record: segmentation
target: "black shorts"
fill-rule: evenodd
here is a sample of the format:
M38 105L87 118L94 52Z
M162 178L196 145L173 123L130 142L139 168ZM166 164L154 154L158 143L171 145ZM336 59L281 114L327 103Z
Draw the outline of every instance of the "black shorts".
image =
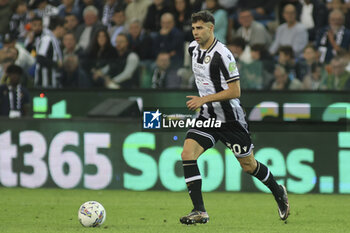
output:
M202 128L194 127L187 131L186 139L189 138L194 140L197 142L206 150L214 146L218 140L224 143L234 154L238 158L246 157L250 155L254 146L251 141L250 132L249 134L248 128L244 127L241 123L237 121L226 123L222 123L220 128L208 128L200 127ZM207 119L199 117L197 120L205 120Z

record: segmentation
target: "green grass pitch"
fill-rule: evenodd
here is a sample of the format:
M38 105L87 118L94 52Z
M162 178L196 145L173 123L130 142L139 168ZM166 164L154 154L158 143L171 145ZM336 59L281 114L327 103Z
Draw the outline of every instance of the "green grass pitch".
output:
M115 190L102 190L98 191L86 190L38 189L6 188L0 187L1 218L0 227L0 233L46 233L65 232L69 233L82 232L108 232L163 233L198 232L203 233L249 232L254 233L261 232L272 233L276 232L301 233L323 232L328 233L350 232L350 195L296 195L290 194L291 214L286 223L280 220L277 211L277 206L271 194L219 192L204 193L204 198L207 210L210 216L210 220L208 224L187 226L179 223L179 217L191 211L191 202L186 192L151 191L138 192ZM87 200L96 200L103 204L106 210L107 216L105 223L99 228L83 228L77 220L77 212L80 205Z

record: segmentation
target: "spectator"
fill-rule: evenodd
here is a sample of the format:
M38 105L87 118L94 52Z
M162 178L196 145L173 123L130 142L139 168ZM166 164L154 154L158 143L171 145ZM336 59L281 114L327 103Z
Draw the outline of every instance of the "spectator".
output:
M232 53L237 62L251 63L252 61L250 49L250 47L242 37L235 37L227 46L228 48Z
M346 21L345 26L348 28L350 28L350 2L349 0L345 0L344 5L345 10L346 8L346 13L345 17L346 19L345 23Z
M236 9L236 6L238 2L238 0L220 0L218 1L221 6L230 14Z
M124 11L126 6L123 0L106 0L104 6L103 5L102 20L102 24L106 26L109 30L112 27L113 23L113 19L112 19L116 9L120 10L119 11L123 10Z
M280 0L278 4L278 7L277 11L279 15L279 16L278 20L279 24L285 23L285 20L283 16L283 10L286 5L290 4L294 6L297 10L297 17L299 20L300 14L300 10L302 6L300 0Z
M116 46L116 38L118 35L120 33L125 31L125 14L123 9L115 9L112 18L113 26L110 27L108 31L111 38L111 43L115 48Z
M263 64L265 71L271 74L273 73L274 69L275 63L274 59L267 49L265 45L261 44L255 44L251 46L251 56L253 60L260 60Z
M35 60L25 48L19 43L17 43L15 36L11 34L6 34L4 38L3 45L4 48L16 48L18 52L18 55L15 61L15 64L19 66L27 73L30 68L34 65L35 61Z
M322 81L323 67L320 63L313 63L311 66L311 72L304 77L303 84L303 89L306 90L319 90L321 86Z
M330 90L346 90L350 89L350 74L349 72L345 70L346 64L343 58L339 56L335 56L331 61L330 66L330 71L329 73L323 81L321 87L321 89Z
M56 16L57 16L59 11L57 7L53 6L48 3L48 0L34 0L32 4L29 5L33 10L34 8L33 12L35 15L42 18L43 26L44 28L48 28L50 24L50 18Z
M316 38L316 33L322 28L327 25L327 10L324 3L319 0L299 0L300 4L300 21L308 31L309 39L309 41L314 41Z
M257 0L251 1L243 0L239 0L236 6L237 6L238 9L250 9L253 15L255 20L259 21L268 20L273 20L274 18L273 14L278 1L276 0Z
M152 1L150 0L133 0L132 2L128 4L125 11L126 19L126 25L129 25L132 21L137 20L139 20L141 24L142 25L143 25L147 12L148 8L152 3Z
M153 2L148 8L145 20L143 26L144 29L150 32L155 32L159 31L161 27L160 22L161 21L160 19L163 14L167 12L170 12L170 9L166 4L164 0L153 0Z
M80 21L81 14L81 10L78 5L75 5L75 0L62 0L62 4L58 6L58 16L62 18L64 18L68 15L73 15L77 16L79 21Z
M318 53L315 47L311 44L310 44L306 46L303 53L303 57L301 59L297 60L296 65L297 77L301 80L303 80L306 75L311 76L311 67L314 63L318 63Z
M261 44L255 44L251 46L251 55L252 59L255 63L259 63L260 61L262 68L262 79L261 88L264 89L268 89L269 84L271 83L274 70L275 62L273 58L270 54L265 45Z
M240 85L242 89L250 89L259 90L263 88L263 74L264 76L262 62L258 60L255 60L248 64L244 63L241 62L237 64L240 72L240 76L242 77L240 80Z
M190 42L194 40L192 33L191 13L191 5L189 0L174 0L175 8L173 15L174 15L176 27L181 30L184 34L184 40Z
M221 42L225 44L226 43L226 39L228 24L228 18L227 13L225 10L221 9L221 7L218 2L218 0L205 0L206 4L207 10L211 12L213 14L215 21L214 33L216 38Z
M77 55L73 54L68 55L64 57L63 65L62 86L66 88L84 88L91 87L91 81L88 77L84 70L79 66L79 59Z
M105 87L106 83L104 77L110 73L112 64L114 64L117 57L117 53L115 49L110 42L110 38L108 33L106 29L99 29L96 34L92 41L87 53L86 57L83 63L83 67L87 74L92 77L93 85L96 87Z
M344 54L343 57L346 64L346 69L345 67L346 71L350 72L350 52L348 52Z
M71 32L75 34L76 36L77 32L77 29L79 25L79 20L77 15L73 14L66 14L64 18L65 20L65 25L64 25L66 30L68 31L66 32Z
M43 35L47 34L48 30L43 28L42 20L43 19L39 17L35 17L31 19L30 26L30 31L28 32L26 37L24 43L25 48L30 52L33 57L36 57L36 52L39 45L40 40Z
M238 32L234 35L244 38L245 40L250 46L254 44L264 44L265 46L269 46L272 40L271 36L267 30L266 30L265 26L258 22L254 20L253 16L250 10L244 9L243 9L239 11L238 21L239 20L241 27L236 31Z
M9 25L10 29L10 33L16 36L17 40L21 42L24 42L27 32L26 27L28 23L30 20L29 15L27 12L27 6L26 1L22 0L18 0L14 3L13 7L13 11L14 13L11 18Z
M289 79L293 80L294 79L296 78L300 80L302 78L297 76L296 65L295 61L294 52L291 46L281 46L278 51L278 63L279 65L284 67L285 70L288 75Z
M152 43L152 39L148 33L143 30L140 21L136 20L129 25L129 46L132 52L135 52L141 60L141 61L150 60L154 57L153 56L152 46L148 46Z
M5 116L12 118L24 116L28 115L29 111L29 104L30 102L29 93L27 89L21 85L21 77L23 73L22 68L16 65L9 65L6 70L6 78L7 82L0 86L0 115Z
M238 9L249 9L252 13L253 16L255 20L265 25L270 21L275 19L274 13L275 7L278 1L279 0L256 0L252 1L242 0L238 0L236 7ZM232 30L234 29L238 29L239 27L238 17L237 13L234 13L229 16L229 20L228 27L229 35L233 35Z
M6 78L5 76L7 67L14 64L18 56L18 51L16 48L10 47L5 47L0 50L0 84L2 84L6 83Z
M289 4L284 7L283 13L283 17L287 21L279 26L278 26L274 40L269 50L271 54L275 54L280 46L286 45L290 45L293 49L295 56L299 57L304 49L308 42L308 35L307 31L303 25L296 20L296 10L294 6Z
M320 54L320 63L329 63L333 57L343 51L349 50L350 44L350 30L344 27L344 14L339 10L333 10L329 16L329 25L319 32L316 41L316 46Z
M91 38L95 38L96 32L105 27L99 20L98 17L98 12L97 8L91 5L87 7L86 7L83 12L84 24L78 26L76 33L76 37L78 42L78 46L82 48L84 51L88 48L90 44Z
M50 24L49 31L41 38L37 52L37 57L36 55L37 62L35 72L35 78L34 83L35 87L54 88L60 87L60 82L61 74L60 69L62 65L63 60L62 51L60 47L60 40L63 36L65 34L64 21L63 19L57 17L50 19Z
M73 33L71 32L67 32L63 37L63 58L64 58L69 55L77 55L79 59L80 58L83 57L84 53L82 49L81 48L77 46L77 42Z
M79 6L79 9L83 10L82 11L86 8L90 6L92 6L96 8L99 15L98 16L99 18L103 17L100 15L103 11L103 7L104 1L98 0L76 0L75 3L75 5Z
M9 0L0 0L0 35L4 35L7 33L9 33L9 24L12 14L13 14L11 6Z
M160 52L157 57L156 61L156 65L153 72L152 79L152 88L180 88L181 86L181 79L177 74L177 70L172 68L171 65L171 60L169 54L166 52Z
M139 62L139 58L136 53L129 51L129 44L127 34L122 33L117 36L116 41L116 46L118 54L117 59L113 62L113 66L110 80L107 76L107 88L135 88L139 87L139 75L138 70Z
M349 8L350 4L349 0L327 0L327 5L328 13L332 12L333 10L337 10L341 11L344 15L344 25L346 28L350 28L350 13Z
M175 27L175 23L173 15L169 13L166 13L161 16L161 28L155 37L153 42L154 46L154 57L156 57L160 51L164 51L168 52L171 57L172 63L174 66L178 67L182 65L184 53L184 42L183 33Z
M274 72L274 80L271 86L271 90L301 90L302 86L302 83L297 79L292 79L288 78L288 75L284 67L280 66L281 65L276 65Z
M190 3L190 7L192 10L192 12L197 12L201 10L202 10L203 6L203 0L190 0L189 3Z

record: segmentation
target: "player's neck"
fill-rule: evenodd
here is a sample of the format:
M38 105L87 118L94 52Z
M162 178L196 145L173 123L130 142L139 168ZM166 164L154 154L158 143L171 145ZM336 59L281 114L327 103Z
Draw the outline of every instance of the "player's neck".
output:
M204 45L200 44L200 49L207 50L213 43L215 39L214 35L213 37L212 35Z

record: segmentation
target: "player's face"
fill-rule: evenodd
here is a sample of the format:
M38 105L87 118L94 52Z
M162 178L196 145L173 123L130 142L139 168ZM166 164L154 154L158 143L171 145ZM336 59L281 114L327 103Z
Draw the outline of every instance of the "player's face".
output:
M192 23L192 33L194 38L197 42L197 43L201 45L205 45L207 43L211 36L213 32L213 26L209 23L205 23L202 21L198 21L194 23Z

